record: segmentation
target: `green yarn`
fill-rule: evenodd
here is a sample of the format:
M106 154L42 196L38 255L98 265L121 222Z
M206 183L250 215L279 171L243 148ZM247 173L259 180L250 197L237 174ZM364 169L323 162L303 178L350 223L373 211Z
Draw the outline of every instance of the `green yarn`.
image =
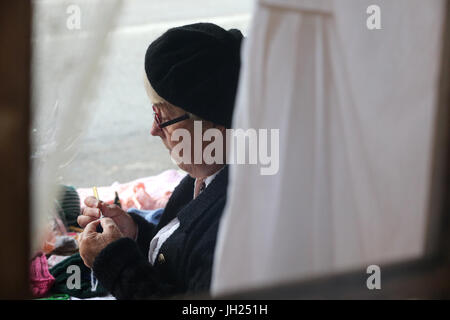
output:
M49 270L50 272L55 279L55 282L49 294L67 294L74 297L81 298L88 298L108 295L107 290L102 287L100 283L98 283L96 289L92 292L91 277L91 269L85 266L83 261L79 253L77 253L59 263ZM72 276L71 281L77 272L73 270L67 269L71 266L78 266L80 271L80 288L68 289L67 280Z
M70 300L70 296L67 294L56 294L48 297L35 299L33 300Z

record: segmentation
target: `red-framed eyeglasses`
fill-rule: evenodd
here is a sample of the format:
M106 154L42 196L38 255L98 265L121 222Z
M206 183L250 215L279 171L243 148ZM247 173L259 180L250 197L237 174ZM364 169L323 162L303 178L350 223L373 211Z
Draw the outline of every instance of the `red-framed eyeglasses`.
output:
M154 105L152 106L154 115L154 119L160 129L162 129L168 126L176 123L190 118L189 114L187 114L187 113L181 116L168 121L162 123L161 117L157 111L156 106Z

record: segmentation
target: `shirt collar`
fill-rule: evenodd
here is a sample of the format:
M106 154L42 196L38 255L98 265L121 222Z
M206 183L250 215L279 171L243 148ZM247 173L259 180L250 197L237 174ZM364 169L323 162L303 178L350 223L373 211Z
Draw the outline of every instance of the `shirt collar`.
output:
M204 211L215 204L223 198L226 199L228 180L228 165L224 165L223 169L219 170L213 179L208 188L192 201L189 202L177 212L177 216L180 222L180 230L185 230L190 227L191 223L204 213ZM193 191L195 180L191 178L190 182L189 182L191 190Z
M208 186L221 171L222 171L224 167L223 167L217 171L213 174L205 178L204 182L205 184L205 188L208 187Z
M209 176L204 180L205 184L205 188L208 187L208 186L217 175L220 171L220 170L215 173Z

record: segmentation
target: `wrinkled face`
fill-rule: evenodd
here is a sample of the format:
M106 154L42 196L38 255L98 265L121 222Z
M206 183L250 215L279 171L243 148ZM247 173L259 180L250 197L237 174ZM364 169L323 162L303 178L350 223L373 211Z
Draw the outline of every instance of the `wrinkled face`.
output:
M155 119L150 132L154 136L159 136L166 147L170 152L178 142L171 139L172 135L175 130L183 128L191 132L191 136L193 139L193 123L192 119L187 119L171 125L160 129ZM161 123L163 123L181 116L187 113L180 108L166 104L158 104L154 105L155 111L158 115L160 119ZM193 144L194 140L191 141Z
M222 131L225 140L225 127L221 126L217 126L208 121L201 121L202 125L202 134L198 135L194 135L194 119L189 118L160 129L157 122L158 121L154 120L150 132L153 136L159 136L169 152L172 152L173 148L183 141L181 140L173 139L174 132L179 129L185 129L188 133L189 131L190 159L187 163L177 161L177 165L183 170L188 172L193 177L205 177L215 172L223 166L223 164L207 164L203 163L198 164L194 164L195 154L194 152L201 152L201 155L196 155L202 159L203 151L211 142L207 141L203 141L203 133L210 128L216 128ZM154 112L158 114L161 123L175 119L186 114L186 111L178 107L165 103L154 104ZM194 147L196 143L202 147L197 150ZM180 152L178 156L183 157L183 152ZM151 94L149 94L150 100L154 100Z

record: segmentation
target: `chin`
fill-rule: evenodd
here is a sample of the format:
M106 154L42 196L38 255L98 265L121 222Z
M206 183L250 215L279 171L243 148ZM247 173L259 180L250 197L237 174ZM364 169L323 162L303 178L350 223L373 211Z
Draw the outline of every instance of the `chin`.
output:
M182 170L188 173L191 177L196 178L195 173L191 164L177 163L177 166Z
M193 170L189 170L191 169L191 166L189 165L187 165L183 163L177 163L177 165L180 169L189 173Z

